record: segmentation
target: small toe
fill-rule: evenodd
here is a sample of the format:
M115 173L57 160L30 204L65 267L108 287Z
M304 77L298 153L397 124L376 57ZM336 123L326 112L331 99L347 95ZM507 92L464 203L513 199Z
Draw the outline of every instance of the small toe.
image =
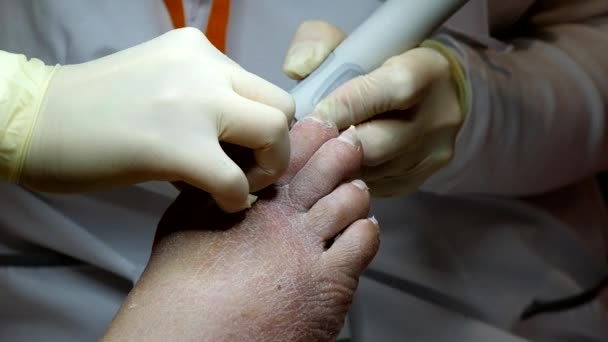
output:
M377 253L379 246L379 226L375 218L370 218L357 221L351 225L341 234L327 251L324 256L328 267L332 267L340 270L347 276L357 279L369 264Z
M367 186L363 181L355 180L355 181L341 185L328 195L320 199L310 210L306 215L310 233L313 233L319 237L321 242L325 243L326 241L331 240L337 235L354 222L367 217L369 212L370 204L370 195Z
M359 171L363 156L363 152L359 141L353 136L352 132L346 131L339 137L328 141L315 153L295 176L289 184L289 195L292 203L306 210L310 209L314 204L331 192L341 183L350 179Z

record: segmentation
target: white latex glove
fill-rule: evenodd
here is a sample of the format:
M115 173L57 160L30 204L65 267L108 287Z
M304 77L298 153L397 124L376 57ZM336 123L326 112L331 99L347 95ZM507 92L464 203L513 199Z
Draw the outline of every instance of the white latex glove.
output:
M148 42L98 60L78 65L46 67L36 60L27 61L23 56L12 55L28 80L9 83L26 85L16 93L29 92L30 109L19 112L18 104L10 115L22 120L22 134L13 134L11 143L0 135L0 145L13 147L14 152L4 159L4 177L37 190L66 192L90 190L154 180L183 181L211 193L224 210L232 212L249 207L248 194L272 184L287 167L290 153L288 127L294 112L293 100L286 92L243 69L216 49L199 30L188 28L172 31ZM221 149L220 141L242 146L254 151L256 165L245 172ZM39 83L29 85L30 78ZM37 100L37 88L41 94Z
M335 90L315 108L313 115L324 120L334 122L342 130L355 125L364 150L364 166L361 177L366 181L373 195L380 197L402 195L417 189L428 178L452 159L456 137L463 122L466 111L466 82L461 67L446 47L437 42L430 41L425 44L430 47L416 48L386 61L381 67L366 75L354 79ZM345 37L339 29L327 23L309 20L300 26L288 51L284 66L285 73L293 79L302 79L315 70Z

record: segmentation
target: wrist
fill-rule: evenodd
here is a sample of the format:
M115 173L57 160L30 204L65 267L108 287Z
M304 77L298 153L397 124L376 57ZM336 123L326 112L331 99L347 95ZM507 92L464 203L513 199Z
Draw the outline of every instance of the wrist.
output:
M468 80L464 69L455 53L448 47L439 41L433 40L426 40L420 45L423 47L432 49L441 54L449 63L451 78L458 97L459 104L464 116L469 112L470 106L470 98Z
M29 149L33 130L36 124L38 114L49 84L57 68L56 66L48 66L38 59L28 59L24 56L0 51L0 180L15 182L20 181L24 163Z

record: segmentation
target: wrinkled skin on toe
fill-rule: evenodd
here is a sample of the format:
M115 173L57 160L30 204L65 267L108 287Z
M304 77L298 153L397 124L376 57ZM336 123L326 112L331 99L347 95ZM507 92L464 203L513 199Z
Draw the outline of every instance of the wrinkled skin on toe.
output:
M150 263L141 279L121 309L106 338L149 338L160 340L249 341L321 341L334 340L340 331L358 283L358 278L378 250L378 225L368 218L369 194L364 184L350 179L359 169L362 158L361 146L350 131L337 138L337 128L312 120L304 120L296 125L291 132L292 156L288 171L275 186L264 191L253 208L240 214L227 215L220 211L205 194L193 189L186 190L167 211L160 224Z

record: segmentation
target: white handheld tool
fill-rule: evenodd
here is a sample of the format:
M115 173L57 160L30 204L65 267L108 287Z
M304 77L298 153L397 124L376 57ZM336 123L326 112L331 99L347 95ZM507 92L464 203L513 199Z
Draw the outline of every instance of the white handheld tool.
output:
M311 114L318 102L339 86L354 77L368 73L377 68L388 59L415 47L428 37L465 4L468 0L387 0L362 24L340 44L318 69L292 89L291 94L295 97L296 109L296 119L300 119Z

